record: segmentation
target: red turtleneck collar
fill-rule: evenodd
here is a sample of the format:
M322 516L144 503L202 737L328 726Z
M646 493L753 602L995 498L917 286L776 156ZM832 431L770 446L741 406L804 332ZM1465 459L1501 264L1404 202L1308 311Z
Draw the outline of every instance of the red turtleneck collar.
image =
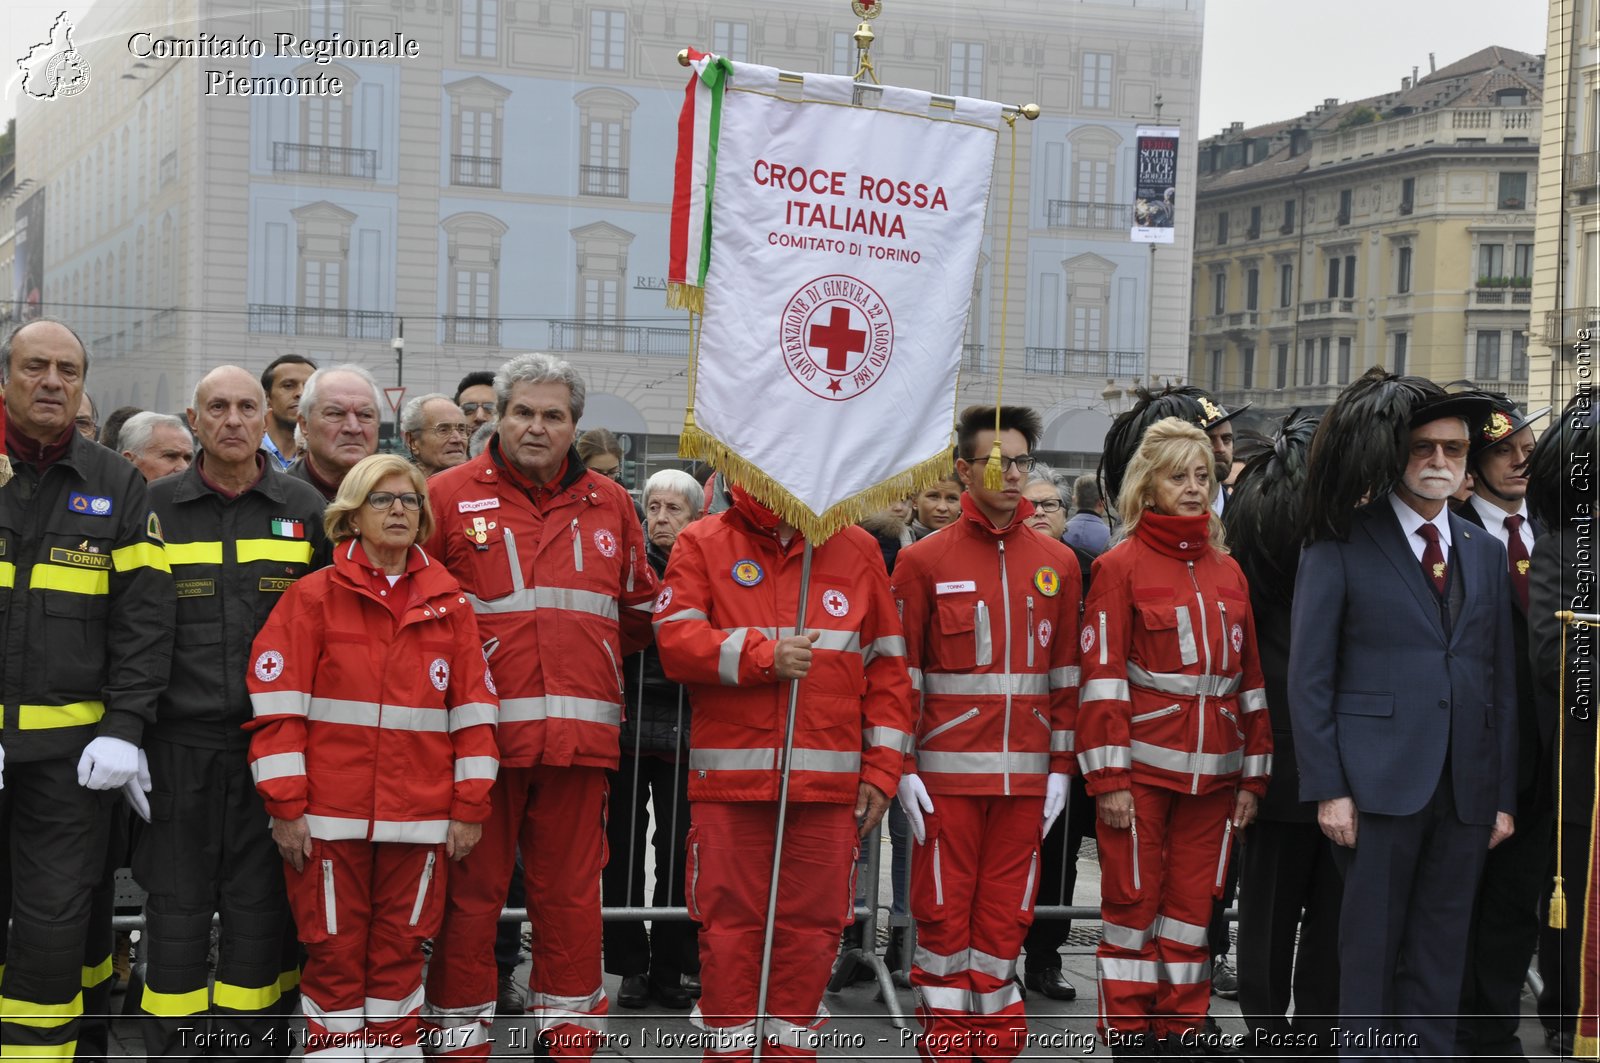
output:
M70 425L56 441L42 444L21 432L17 427L13 418L7 417L5 428L6 451L12 461L31 465L42 471L65 456L76 433L76 425Z
M735 484L730 486L731 504L742 516L759 530L776 535L776 530L781 521L777 514L752 496L740 486Z
M1009 534L1019 528L1026 527L1026 520L1035 512L1031 500L1019 495L1017 507L1009 524L1002 528L995 525L990 519L976 504L970 492L964 490L960 497L960 505L963 517L993 535L1002 536Z
M1135 535L1156 551L1181 560L1193 560L1204 554L1209 547L1209 530L1210 512L1195 516L1175 516L1162 514L1147 509L1141 516L1135 528Z

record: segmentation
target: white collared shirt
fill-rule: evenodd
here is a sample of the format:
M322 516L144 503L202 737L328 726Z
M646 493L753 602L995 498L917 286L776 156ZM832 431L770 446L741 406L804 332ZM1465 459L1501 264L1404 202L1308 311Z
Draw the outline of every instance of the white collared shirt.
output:
M1447 503L1430 522L1399 498L1398 493L1391 493L1389 497L1409 547L1417 561L1421 563L1427 542L1417 533L1424 523L1432 523L1439 531L1439 540L1447 564L1449 561L1452 541L1448 518L1449 508Z
M1470 499L1486 530L1496 537L1501 544L1509 548L1509 535L1505 526L1505 518L1510 515L1503 510L1474 493ZM1516 515L1521 515L1524 519L1520 531L1520 536L1530 557L1535 543L1525 500L1520 502Z

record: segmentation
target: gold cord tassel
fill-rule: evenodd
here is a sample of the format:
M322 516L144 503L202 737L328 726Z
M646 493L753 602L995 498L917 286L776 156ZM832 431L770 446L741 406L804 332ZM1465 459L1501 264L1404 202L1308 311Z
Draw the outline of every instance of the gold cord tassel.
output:
M984 471L984 485L986 489L993 491L1003 490L1004 482L1001 446L999 438L999 431L997 422L996 437L992 445Z
M1562 863L1564 792L1562 781L1564 777L1566 714L1565 704L1566 670L1565 666L1568 632L1567 621L1563 618L1560 636L1559 669L1556 679L1558 696L1556 793L1557 799L1556 822L1555 872L1547 922L1552 929L1567 929L1567 916Z
M1565 880L1559 874L1554 877L1554 886L1549 905L1549 914L1548 921L1551 928L1561 930L1567 928L1567 908L1563 885Z

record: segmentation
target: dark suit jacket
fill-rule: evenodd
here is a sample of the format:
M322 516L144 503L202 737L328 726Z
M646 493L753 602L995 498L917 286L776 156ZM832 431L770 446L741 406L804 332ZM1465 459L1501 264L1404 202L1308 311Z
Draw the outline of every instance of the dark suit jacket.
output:
M1530 571L1530 658L1536 680L1535 695L1541 714L1553 721L1559 713L1563 624L1552 615L1558 608L1591 613L1600 609L1595 591L1594 532L1592 520L1581 529L1571 522L1537 541ZM1593 678L1595 662L1600 658L1600 631L1574 626L1566 628L1566 717L1563 721L1566 749L1560 784L1565 798L1560 815L1567 824L1589 824L1594 810L1596 731L1600 721Z
M1386 497L1355 513L1349 540L1313 542L1302 550L1292 609L1290 703L1303 800L1314 801L1350 796L1359 811L1396 816L1415 814L1428 803L1440 780L1449 754L1457 813L1465 823L1492 824L1496 812L1516 809L1516 700L1505 551L1493 536L1452 516L1450 562L1462 582L1465 601L1448 637L1433 593Z
M1517 761L1518 803L1517 814L1551 807L1555 718L1554 711L1541 713L1536 706L1531 664L1528 649L1528 617L1513 592L1510 598L1515 673L1518 704L1518 752ZM1456 514L1476 527L1483 527L1480 515L1474 505L1466 504ZM1543 528L1530 522L1536 540L1542 536Z

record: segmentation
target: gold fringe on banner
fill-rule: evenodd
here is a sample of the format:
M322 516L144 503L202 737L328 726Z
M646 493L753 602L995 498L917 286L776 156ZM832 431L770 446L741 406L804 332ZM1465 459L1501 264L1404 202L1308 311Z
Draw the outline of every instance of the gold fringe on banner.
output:
M695 424L691 413L686 418L679 450L680 456L706 462L798 530L814 545L819 545L842 529L886 508L890 503L910 496L950 475L953 443L907 470L843 500L819 516L759 468Z
M673 282L668 285L666 300L667 309L684 309L696 314L704 314L704 288L680 282Z

